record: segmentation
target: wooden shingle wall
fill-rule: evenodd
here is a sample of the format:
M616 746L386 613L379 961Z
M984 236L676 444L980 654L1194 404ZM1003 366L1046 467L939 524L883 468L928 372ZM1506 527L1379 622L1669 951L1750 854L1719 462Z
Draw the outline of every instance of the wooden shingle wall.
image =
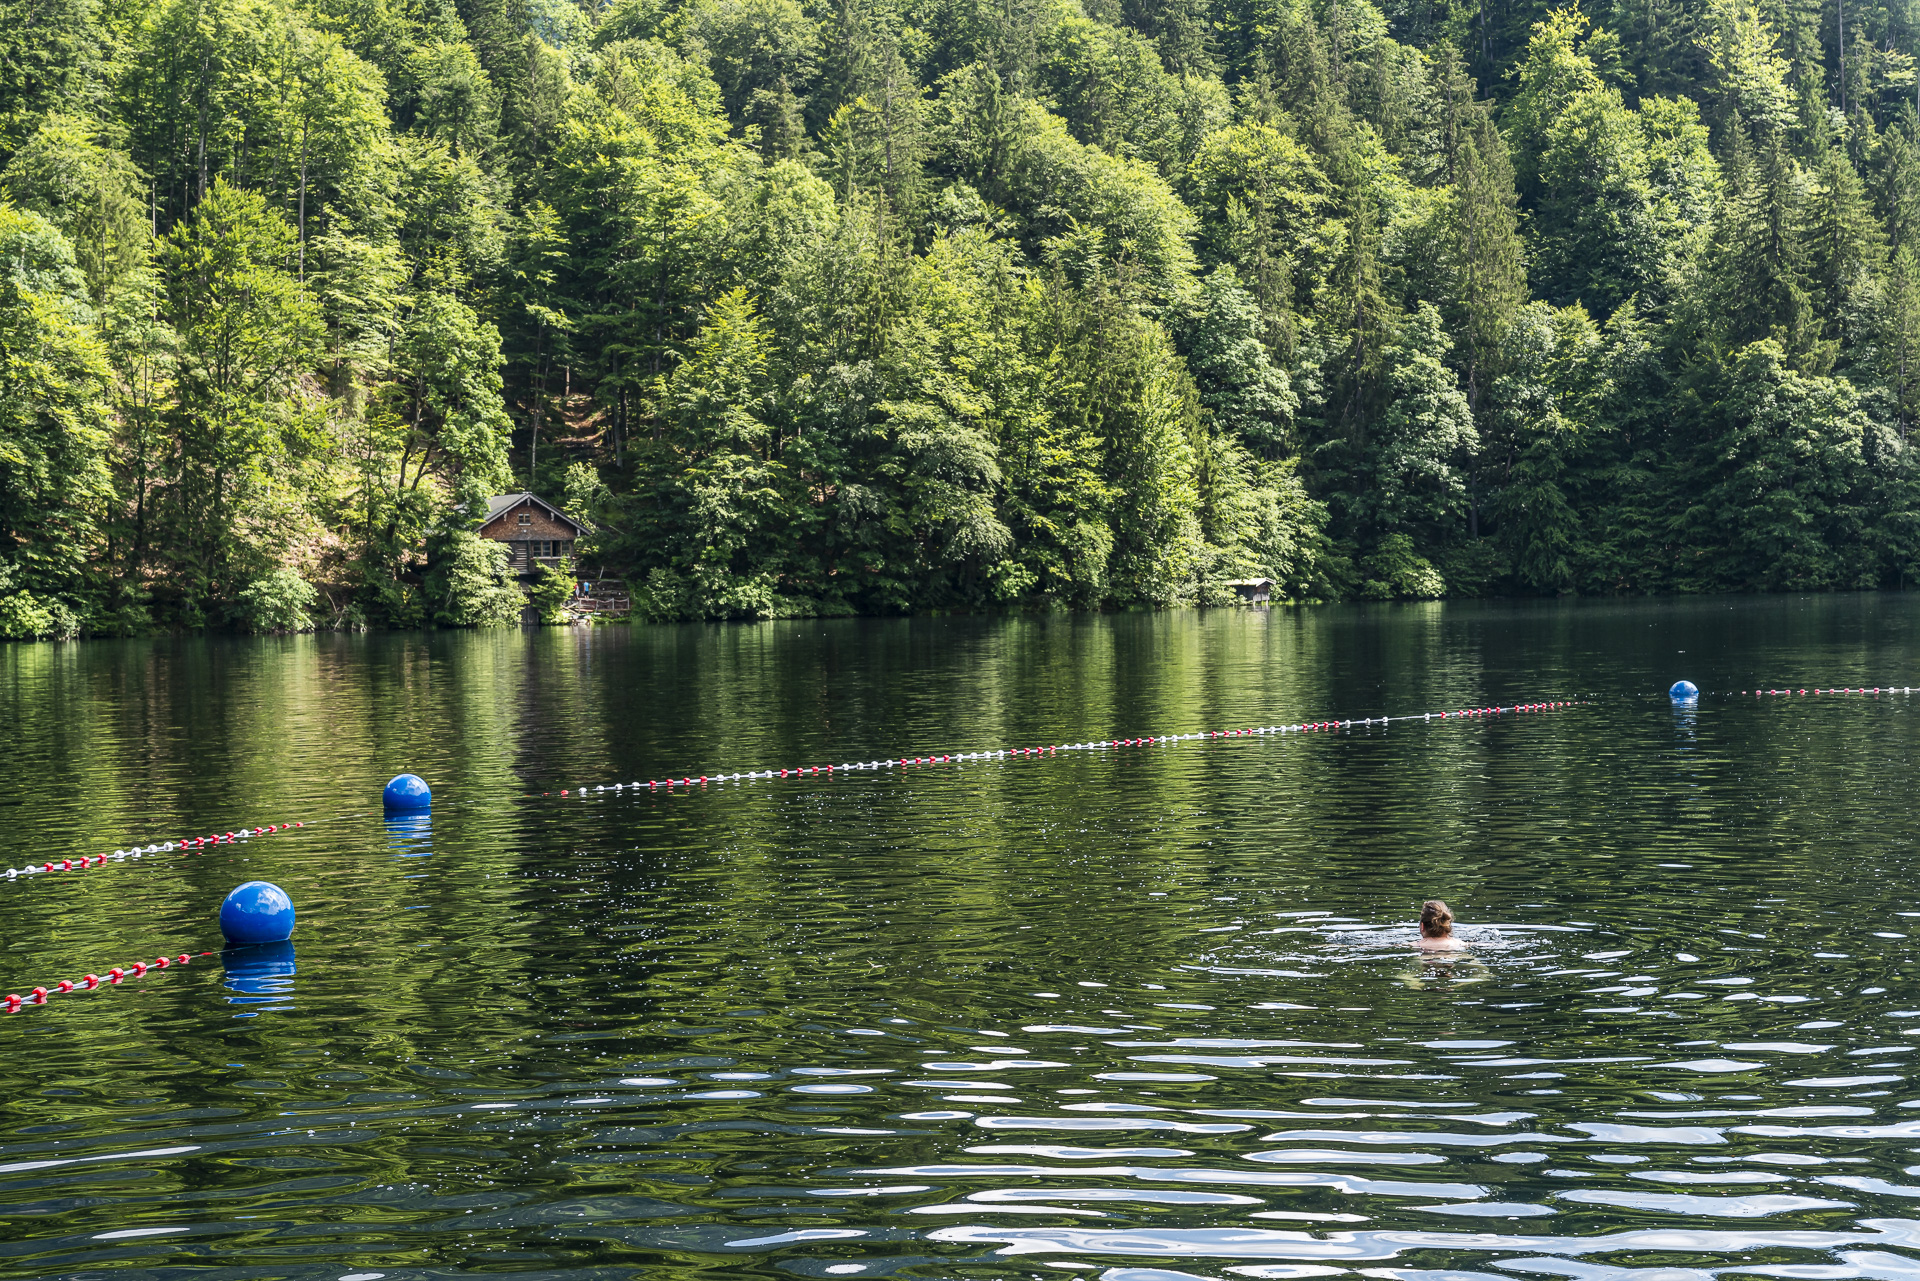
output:
M548 540L573 540L578 536L574 526L554 519L539 503L523 502L480 527L479 536L497 541ZM523 515L530 517L528 524L519 523Z

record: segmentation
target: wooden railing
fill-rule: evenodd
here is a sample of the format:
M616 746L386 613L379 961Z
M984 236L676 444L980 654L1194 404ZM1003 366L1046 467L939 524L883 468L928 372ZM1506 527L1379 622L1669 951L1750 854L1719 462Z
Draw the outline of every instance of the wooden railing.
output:
M631 595L620 585L596 583L587 596L575 596L568 601L565 608L575 616L598 615L616 616L631 613Z

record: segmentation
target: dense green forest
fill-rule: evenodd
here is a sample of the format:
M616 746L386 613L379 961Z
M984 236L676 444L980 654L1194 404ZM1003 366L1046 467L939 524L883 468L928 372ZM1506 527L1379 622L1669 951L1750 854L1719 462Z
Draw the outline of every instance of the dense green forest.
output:
M1227 579L1270 575L1294 598L1902 587L1920 566L1920 469L1910 437L1920 403L1920 6L1901 0L1619 0L1591 11L1509 0L628 0L597 9L567 0L7 0L0 66L0 636L126 634L159 628L470 625L516 618L523 598L499 547L473 534L486 494L532 488L594 524L582 560L626 576L651 619L1162 605L1231 599Z

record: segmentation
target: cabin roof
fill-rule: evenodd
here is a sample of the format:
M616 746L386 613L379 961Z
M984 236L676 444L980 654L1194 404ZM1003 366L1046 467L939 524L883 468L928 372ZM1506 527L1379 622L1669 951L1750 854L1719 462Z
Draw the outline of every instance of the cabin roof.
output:
M1234 588L1245 587L1270 587L1274 585L1274 580L1267 578L1242 579L1226 580L1225 586Z
M488 500L487 511L482 523L483 528L524 503L534 503L556 520L571 525L581 536L591 532L591 528L535 495L527 492L491 496Z

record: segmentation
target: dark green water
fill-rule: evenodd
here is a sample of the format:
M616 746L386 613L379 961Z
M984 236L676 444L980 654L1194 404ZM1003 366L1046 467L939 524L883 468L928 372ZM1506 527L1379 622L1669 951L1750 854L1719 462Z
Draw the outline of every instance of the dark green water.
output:
M1049 619L799 623L753 627L0 647L7 865L99 854L177 836L299 819L308 826L241 844L0 881L0 993L219 943L212 915L227 888L256 876L285 885L301 907L291 974L230 969L216 956L0 1016L0 1276L148 1278L691 1277L1516 1278L1702 1280L1715 1274L1920 1281L1920 1001L1916 695L1743 698L1718 690L1920 684L1920 596L1568 605L1391 607ZM1575 697L1592 705L1548 713L643 792L545 795L587 783ZM1455 960L1421 959L1407 923L1426 895L1449 899L1476 946ZM380 784L411 767L437 789L431 823L387 825L377 810ZM1683 715L1660 692L1679 675L1711 692Z

